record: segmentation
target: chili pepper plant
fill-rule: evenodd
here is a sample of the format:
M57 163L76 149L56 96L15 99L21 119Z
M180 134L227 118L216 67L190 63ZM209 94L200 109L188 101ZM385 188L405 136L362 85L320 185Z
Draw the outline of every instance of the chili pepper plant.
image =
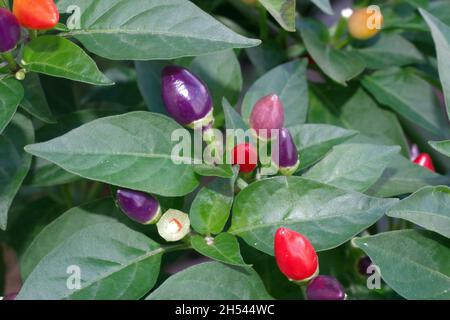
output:
M446 0L335 0L245 0L0 0L0 295L8 299L297 299L320 300L393 299L450 299L450 2Z

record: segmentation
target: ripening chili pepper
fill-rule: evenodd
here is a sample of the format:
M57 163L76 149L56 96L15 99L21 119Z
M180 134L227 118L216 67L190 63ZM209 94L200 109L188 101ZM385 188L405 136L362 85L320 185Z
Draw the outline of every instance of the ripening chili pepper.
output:
M13 12L16 17L21 25L26 28L36 30L45 30L52 29L59 21L59 12L57 6L53 0L14 0L13 7Z
M206 85L196 76L187 69L176 66L166 66L162 72L162 96L167 112L179 123L190 128L198 127L209 128L214 121L213 114L213 109L211 96Z
M346 298L345 290L338 280L331 276L319 275L312 280L308 285L306 289L307 300L345 300Z
M252 144L248 143L244 143L236 145L233 149L231 155L232 157L232 165L240 165L240 172L247 173L251 173L257 166L258 160L257 152Z
M427 153L421 153L414 159L413 163L426 168L433 172L435 172L435 168L432 160L429 154Z
M300 163L296 146L294 141L288 129L283 127L279 132L278 143L278 157L276 153L275 155L276 150L272 149L274 153L272 157L275 163L279 168L279 170L282 175L289 176L295 173L299 167Z
M284 113L284 108L279 96L275 94L271 94L262 98L255 104L250 116L250 124L251 128L255 130L258 136L263 140L271 138L271 129L280 129L283 127L285 118Z
M159 235L167 241L172 242L180 240L184 238L190 231L190 220L188 215L180 211L174 209L170 209L162 215L160 219L157 224L157 228Z
M19 23L17 19L11 12L4 8L0 8L0 52L2 53L10 51L15 48L20 38L20 27Z
M295 231L285 228L280 228L275 232L274 245L274 251L277 264L282 273L292 281L299 282L305 282L310 280L318 274L319 270L318 258L314 248L307 238L303 235Z
M125 214L131 219L139 223L144 224L151 224L156 223L161 215L161 209L158 200L151 196L145 193L137 191L125 189L119 189L116 193L116 199L118 205Z
M369 256L364 256L359 259L357 266L358 271L361 275L366 276L368 275L368 270L371 265L372 265L372 261Z
M366 40L371 38L378 34L381 29L383 22L383 16L379 10L372 10L369 8L362 8L360 9L356 9L350 17L348 21L348 29L351 36L356 39L362 40Z

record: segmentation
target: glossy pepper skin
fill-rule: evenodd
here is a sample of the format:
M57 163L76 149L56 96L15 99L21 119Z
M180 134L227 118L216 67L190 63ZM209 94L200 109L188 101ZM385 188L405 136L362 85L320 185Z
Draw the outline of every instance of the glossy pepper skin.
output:
M383 17L381 12L376 11L372 11L367 8L363 8L359 9L356 9L350 17L348 21L348 29L351 36L356 39L361 40L365 40L369 39L373 37L380 32L381 29L377 29L376 24L377 20L380 24L380 28L383 22Z
M139 223L144 224L150 224L155 223L159 218L161 214L161 209L158 201L153 197L149 195L142 192L126 189L118 189L116 193L116 197L117 203L123 212L131 219Z
M17 19L11 12L4 8L0 8L0 53L7 52L15 48L20 38L20 27L19 23Z
M247 173L252 172L257 166L257 152L255 148L252 144L248 143L243 143L235 146L232 151L232 165L240 165L240 172Z
M426 168L433 172L435 172L435 168L432 160L429 154L427 153L421 153L414 159L413 163Z
M279 132L278 143L279 141L279 146L278 159L274 156L274 161L278 166L281 174L289 176L296 172L298 168L300 163L296 146L291 134L287 128L282 128Z
M211 125L213 121L213 109L211 96L206 85L196 76L187 69L176 66L166 66L162 72L162 96L167 112L179 123L190 128L194 128L196 124L202 127L207 127Z
M306 290L307 300L345 300L346 298L345 290L338 280L331 276L319 275L312 280L308 285Z
M271 138L271 129L280 129L283 127L285 118L284 108L279 96L275 94L271 94L262 98L255 104L250 116L250 124L251 128L255 130L258 136L264 140ZM264 132L264 129L268 131Z
M275 232L274 245L274 251L277 264L283 274L292 281L299 282L304 282L308 281L317 275L319 270L318 258L314 248L305 236L295 231L285 228L280 228Z
M59 21L59 12L57 6L53 0L14 0L13 5L13 12L16 17L21 25L26 28L36 30L48 30L53 28Z

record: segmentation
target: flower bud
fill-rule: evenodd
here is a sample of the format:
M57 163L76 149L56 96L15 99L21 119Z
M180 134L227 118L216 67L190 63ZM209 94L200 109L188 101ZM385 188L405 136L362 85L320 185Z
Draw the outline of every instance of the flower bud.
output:
M331 276L319 275L312 280L308 285L306 290L307 300L346 300L346 295L344 289L337 279Z
M188 70L184 68L176 66L166 66L162 72L162 97L168 113L179 123L190 128L199 127L209 127L213 122L213 110L211 97L207 87L202 81Z
M366 40L371 38L375 36L381 29L383 22L383 17L380 11L375 10L371 10L370 8L366 8L356 9L350 17L348 21L348 29L351 36L356 39L362 40Z
M180 211L174 209L170 209L162 215L161 219L158 221L157 226L158 232L162 238L169 242L174 242L183 239L190 231L190 220L188 215Z
M53 28L59 21L59 12L57 7L53 0L14 0L13 5L13 12L16 17L21 25L26 28L36 30L48 30Z
M426 168L433 172L435 172L435 168L432 160L429 154L427 153L421 153L414 159L413 163Z
M264 139L264 138L271 139L271 129L281 129L284 124L284 108L278 95L273 94L264 97L259 100L255 105L250 116L250 124L251 128L255 130L258 136Z
M0 53L7 52L15 48L20 38L20 27L19 23L17 19L11 12L4 8L0 8Z
M279 228L276 232L274 240L274 251L277 264L282 273L292 281L298 282L300 283L307 282L318 274L319 270L318 258L314 248L305 236L295 231L285 228Z
M257 166L258 160L257 152L251 143L244 143L237 145L233 148L232 153L232 165L240 165L240 172L247 173L251 173Z
M280 173L285 176L289 176L295 173L299 167L300 163L296 146L292 137L288 129L283 128L279 131L279 135L278 142L279 142L278 157L273 157L276 165L278 165Z
M161 209L158 200L151 196L142 192L132 190L124 189L119 189L116 194L117 204L126 215L131 219L139 223L144 224L151 224L156 223L161 215Z

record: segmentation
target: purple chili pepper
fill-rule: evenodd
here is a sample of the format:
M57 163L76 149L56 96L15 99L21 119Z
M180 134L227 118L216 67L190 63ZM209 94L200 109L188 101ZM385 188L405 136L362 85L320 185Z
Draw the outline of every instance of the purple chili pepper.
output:
M21 29L19 23L17 19L11 12L4 8L0 8L0 52L6 52L11 50L15 48L20 38Z
M279 135L278 139L279 143L278 154L278 160L275 153L273 157L274 161L278 166L281 174L289 176L295 173L299 166L300 162L298 156L298 152L294 141L288 129L287 128L283 128L279 130ZM276 147L274 151L276 153Z
M117 204L126 215L131 219L139 223L144 224L149 224L156 223L161 215L161 209L158 201L153 197L145 193L137 191L125 189L119 189L116 194Z
M365 256L361 258L360 259L358 262L358 270L360 274L366 276L369 274L367 272L368 268L372 265L372 261L369 256Z
M162 95L164 103L168 112L176 121L185 126L192 128L196 125L203 127L209 126L213 121L213 109L211 96L206 85L196 76L186 69L178 66L166 66L162 72Z
M346 295L343 286L335 278L331 276L319 275L310 282L307 287L306 292L308 300L346 300Z
M250 116L250 124L251 128L255 130L258 136L263 139L268 138L266 139L271 139L271 129L281 129L284 124L284 108L278 95L272 94L264 97L257 101L254 107ZM265 135L263 130L267 130Z

